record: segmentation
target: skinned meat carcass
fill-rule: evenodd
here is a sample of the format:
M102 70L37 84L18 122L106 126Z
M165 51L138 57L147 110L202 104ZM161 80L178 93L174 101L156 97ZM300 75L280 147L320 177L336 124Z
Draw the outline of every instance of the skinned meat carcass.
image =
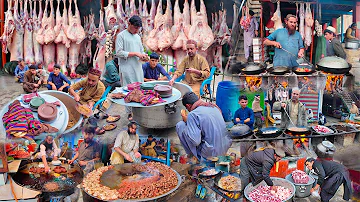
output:
M70 41L79 44L85 39L86 35L84 29L81 25L81 22L80 13L78 9L77 2L77 0L74 0L75 8L75 15L72 15L71 7L72 3L72 0L70 0L69 10L68 11L68 15L69 25L65 33Z
M188 35L190 26L186 25L184 21L184 14L180 12L179 1L180 0L176 0L174 8L174 24L171 30L174 38L175 39L173 45L172 43L172 48L173 50L180 49L186 50L186 43L188 39Z
M54 14L53 1L51 1L50 4L50 13L49 17L46 17L47 13L45 11L44 14L43 19L43 23L45 23L44 32L43 31L44 37L44 43L43 48L44 60L45 66L49 72L52 72L55 64L55 60L56 50L55 44L53 42L55 39L55 33L54 29L55 23L55 18Z
M118 20L119 28L120 32L126 29L127 28L127 24L128 24L126 20L127 20L126 15L123 8L122 0L117 0L117 4L116 15Z
M195 22L191 24L191 27L189 33L189 39L194 39L197 43L199 48L204 51L214 42L214 36L212 30L207 23L207 19L205 22L205 17L203 16L207 16L206 12L204 13L200 13L204 11L201 8L201 12L196 12L195 3L193 0L191 3L191 22ZM201 4L203 4L203 0L201 0Z
M305 44L308 46L310 46L312 42L312 27L314 24L314 20L311 12L311 8L309 3L306 4L305 21Z
M68 49L70 46L70 41L67 37L65 33L65 31L67 28L67 22L68 22L67 18L68 16L65 2L63 2L64 4L63 14L61 17L60 10L60 0L57 0L58 4L56 5L58 5L56 13L56 24L54 28L55 34L56 32L56 37L54 41L56 44L56 62L61 68L62 72L66 75L68 75L67 68L66 68L68 57Z
M281 17L280 5L280 1L277 2L277 7L276 11L271 19L274 23L274 29L276 30L282 28L283 28Z
M162 51L168 48L173 44L174 40L171 30L173 23L172 16L171 1L169 0L167 0L167 6L166 11L164 15L165 22L163 25L163 27L160 27L160 31L157 33L158 41L158 47L160 51Z
M139 16L143 16L143 6L141 0L138 0L139 5L138 6L138 11L137 11Z
M156 7L155 0L152 0L150 12L149 15L150 13L150 18L151 20L149 30L155 29L154 28L154 24L156 13L157 12Z
M300 3L300 7L299 16L300 19L299 24L299 31L302 37L303 40L305 37L305 11L304 3Z
M11 44L12 43L12 39L14 32L15 28L15 24L12 11L12 0L8 0L8 9L5 14L4 32L0 38L0 39L2 43L2 50L4 53L8 53L8 48Z
M93 62L93 66L94 68L99 70L104 73L105 63L105 56L106 48L105 46L107 33L106 33L103 20L104 15L102 11L100 9L100 20L98 30L98 35L96 38L98 43L97 44L97 49L94 55Z
M190 12L190 8L188 0L185 0L183 10L183 17L185 26L190 26L191 19Z
M113 0L109 0L108 6L104 8L105 12L105 19L106 25L108 29L112 29L114 26L118 24L118 20L115 12L113 4L114 4Z
M42 6L40 1L34 1L33 18L33 39L32 37L34 51L34 55L35 63L40 64L41 64L44 62L43 57L43 48L41 44L36 40L38 32L41 29L41 25L43 13ZM37 3L35 2L39 2L39 14L37 15L36 11L37 6L36 8Z
M162 29L165 23L165 22L162 9L162 4L161 2L157 5L156 14L154 18L154 29L153 29L150 31L146 41L146 46L153 51L157 51L158 49L158 37L157 35L160 30L161 29Z
M134 15L137 15L137 11L135 3L135 0L130 0L130 17Z
M44 31L44 44L48 44L53 42L54 41L56 36L54 28L55 24L55 20L54 11L53 1L51 0L50 1L50 13L49 17L46 18L44 16L43 19L44 22L44 18L45 18L45 22ZM47 13L44 13L44 15L47 15Z
M129 0L125 0L125 13L128 21L130 15L130 11Z
M25 0L24 17L25 22L24 37L24 60L26 64L34 64L35 60L34 61L33 42L33 33L32 10L32 5L30 2L30 14L28 11L28 0Z
M222 69L222 46L225 44L230 42L231 34L228 27L226 23L226 10L222 11L219 11L219 19L216 20L218 20L219 28L217 28L214 43L211 49L212 53L208 54L208 62L210 66L216 66L218 70L219 69Z
M146 0L144 0L142 11L141 16L143 26L142 27L142 39L143 43L147 49L146 44L147 38L150 32L153 28L153 23L150 15L148 11L147 4Z
M70 75L71 79L76 77L75 69L79 64L79 58L81 43L86 36L85 33L84 29L81 25L80 13L79 12L77 5L76 0L75 1L75 15L72 15L71 7L72 3L72 0L70 0L70 2L68 10L68 14L69 26L65 33L71 42L70 44L68 60L69 67L71 71Z
M15 28L13 35L12 41L9 48L10 54L10 61L18 61L19 58L23 58L23 44L24 26L22 23L23 21L19 18L21 18L19 14L19 4L18 0L15 0L14 9L14 14L13 12Z
M220 36L217 38L222 39L218 42L221 46L223 45L230 42L231 34L229 29L226 23L226 10L224 10L221 17L220 27L217 35Z

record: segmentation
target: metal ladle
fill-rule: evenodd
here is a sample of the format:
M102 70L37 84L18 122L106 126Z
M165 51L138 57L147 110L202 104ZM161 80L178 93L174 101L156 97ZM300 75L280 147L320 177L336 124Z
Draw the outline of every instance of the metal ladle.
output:
M296 126L293 122L286 109L284 107L284 110L290 121L293 126Z
M306 60L304 56L300 58L295 61L299 64L303 63L302 62L303 59L306 63L311 64L308 60ZM297 58L299 57L289 51L285 49L282 47L280 48L289 54L295 57L296 58Z

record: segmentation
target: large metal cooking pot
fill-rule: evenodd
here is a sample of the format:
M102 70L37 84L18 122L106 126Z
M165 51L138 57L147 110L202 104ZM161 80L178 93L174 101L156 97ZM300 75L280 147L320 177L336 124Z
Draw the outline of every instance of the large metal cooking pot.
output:
M42 91L38 93L41 94L47 94L55 97L61 101L66 107L70 117L70 114L71 112L74 117L75 121L75 125L72 127L66 130L65 130L64 134L66 134L72 131L78 127L81 123L83 119L83 116L79 113L77 112L76 107L77 103L76 102L69 94L59 91L48 90L46 91ZM69 116L69 120L70 122L70 118Z
M348 49L358 49L359 47L359 40L354 40L348 39L345 43L345 48Z
M192 91L191 87L187 85L182 83L177 82L172 86L177 89L181 92L181 98L175 102L171 103L168 103L164 105L152 107L132 107L133 116L134 120L140 125L147 128L153 128L157 129L170 128L175 127L178 122L182 120L181 113L181 109L185 109L182 103L181 99L184 94ZM168 85L168 81L155 81L150 83Z
M325 57L320 60L317 65L319 69L327 73L340 74L344 74L349 72L352 66L344 59L336 56L328 56L330 57Z

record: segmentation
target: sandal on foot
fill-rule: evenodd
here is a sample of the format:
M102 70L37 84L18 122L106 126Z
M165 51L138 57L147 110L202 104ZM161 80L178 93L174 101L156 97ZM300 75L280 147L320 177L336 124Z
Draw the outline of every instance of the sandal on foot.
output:
M95 134L97 135L101 135L105 133L105 130L103 128L99 127L98 126L95 130Z

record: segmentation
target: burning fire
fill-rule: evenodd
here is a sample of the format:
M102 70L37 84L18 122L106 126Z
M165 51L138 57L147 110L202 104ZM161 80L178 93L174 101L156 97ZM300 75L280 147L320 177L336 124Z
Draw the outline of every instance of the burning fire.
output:
M341 88L343 80L343 76L341 75L337 75L335 76L327 76L327 79L325 89L330 92L334 92L337 88Z
M248 87L250 91L258 91L256 90L260 89L262 82L262 77L248 76L245 77L245 78L247 86Z
M294 145L298 146L296 147L301 147L302 144L307 147L308 145L309 139L307 138L300 138L298 139L293 139ZM307 136L305 135L298 135L301 137Z

